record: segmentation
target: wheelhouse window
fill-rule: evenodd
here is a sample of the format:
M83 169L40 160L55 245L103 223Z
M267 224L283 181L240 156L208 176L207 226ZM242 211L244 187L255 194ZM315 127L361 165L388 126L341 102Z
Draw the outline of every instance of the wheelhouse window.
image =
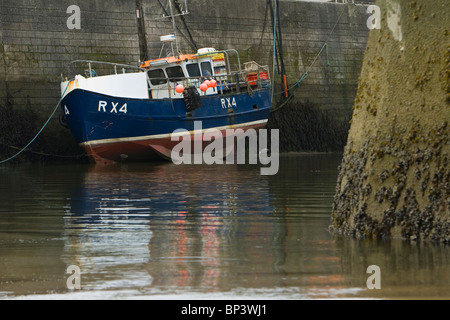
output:
M148 71L148 76L151 82L151 84L155 86L158 85L166 84L167 82L166 76L163 70L161 69L155 69L157 70L152 70Z
M172 67L166 68L166 70L167 74L171 82L177 82L182 81L182 80L185 76L183 71L181 67L179 66L174 66L176 67Z
M194 63L186 65L186 68L188 72L190 77L200 77L201 75L200 68L198 64L199 63Z
M212 76L213 74L211 63L209 61L207 62L202 62L201 65L202 72L202 76L207 77Z

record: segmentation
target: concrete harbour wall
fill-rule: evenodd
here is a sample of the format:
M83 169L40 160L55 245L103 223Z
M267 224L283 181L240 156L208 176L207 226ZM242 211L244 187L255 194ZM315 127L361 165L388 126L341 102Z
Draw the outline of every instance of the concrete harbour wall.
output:
M448 2L444 0L416 0L412 1L380 0L376 2L382 11L381 29L371 31L354 108L352 123L339 178L333 211L332 229L341 234L364 238L399 238L450 243L450 175L449 171L450 143L450 94L450 50L448 38L449 17Z

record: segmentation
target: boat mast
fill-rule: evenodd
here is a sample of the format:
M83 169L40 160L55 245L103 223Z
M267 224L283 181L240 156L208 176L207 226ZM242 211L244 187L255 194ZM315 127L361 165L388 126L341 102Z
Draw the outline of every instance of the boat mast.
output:
M173 25L173 33L175 37L176 54L179 55L181 54L179 49L179 45L177 35L176 29L177 31L177 29L175 17L172 2L172 0L169 0L170 12ZM175 57L175 52L174 55Z
M138 36L139 41L140 57L140 63L147 60L149 55L148 54L148 48L147 44L145 27L144 14L142 3L142 0L136 0L136 12L137 16Z

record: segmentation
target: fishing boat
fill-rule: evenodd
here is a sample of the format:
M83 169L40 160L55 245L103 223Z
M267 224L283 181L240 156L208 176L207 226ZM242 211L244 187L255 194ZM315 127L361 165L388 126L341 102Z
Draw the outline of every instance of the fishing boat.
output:
M171 159L173 149L181 139L174 139L175 132L185 132L179 135L189 135L193 143L203 137L202 133L212 129L220 131L224 139L237 132L245 132L250 129L258 130L265 127L268 121L272 104L271 93L271 81L268 66L262 66L253 61L242 64L238 53L235 49L219 50L212 48L203 48L192 54L184 54L175 49L168 56L146 61L135 66L106 62L79 60L70 63L68 73L61 83L61 123L70 129L77 142L95 163L104 164ZM176 33L160 37L164 45L177 46ZM201 147L205 148L211 141L202 140ZM83 70L77 73L73 70Z

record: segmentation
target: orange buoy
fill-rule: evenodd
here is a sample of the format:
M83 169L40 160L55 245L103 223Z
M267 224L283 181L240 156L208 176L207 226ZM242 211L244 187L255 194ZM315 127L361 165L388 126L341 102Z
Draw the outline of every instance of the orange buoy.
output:
M208 90L208 86L205 82L200 85L200 90L204 92L206 92Z
M185 87L181 84L180 84L175 87L175 91L180 94L184 92L185 91Z

